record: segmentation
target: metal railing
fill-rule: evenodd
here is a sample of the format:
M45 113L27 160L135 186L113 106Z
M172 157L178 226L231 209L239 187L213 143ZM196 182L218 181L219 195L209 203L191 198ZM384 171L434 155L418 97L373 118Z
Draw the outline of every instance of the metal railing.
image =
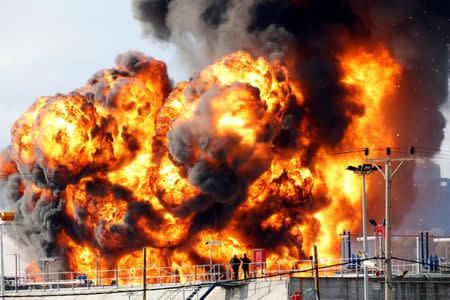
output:
M75 272L58 272L18 274L17 281L15 276L5 275L5 284L7 292L21 291L74 289L95 289L114 288L119 289L143 287L143 268L131 268L129 269L95 270L86 270ZM169 267L146 266L146 285L152 285L195 284L202 283L233 280L233 270L229 264L200 265ZM313 276L313 264L311 260L293 260L291 261L268 261L264 263L253 263L249 265L251 279L259 278L265 280L285 278L293 276ZM320 277L363 277L363 264L355 260L336 258L319 258ZM382 277L383 269L383 261L379 259L373 259L368 267L369 277ZM408 264L402 263L393 265L393 273L400 273L406 270L412 273L417 271L416 264ZM245 279L241 266L239 270L239 279Z

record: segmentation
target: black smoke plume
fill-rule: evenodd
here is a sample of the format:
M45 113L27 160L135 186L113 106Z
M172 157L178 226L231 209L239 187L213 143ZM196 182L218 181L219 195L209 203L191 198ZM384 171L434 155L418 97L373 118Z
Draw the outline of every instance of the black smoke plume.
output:
M305 99L305 108L291 106L290 121L298 122L305 117L310 121L308 131L314 134L314 142L308 151L312 156L320 145L334 149L343 147L340 142L352 119L364 113L363 108L349 101L353 95L340 83L341 69L337 58L348 45L363 45L375 47L381 44L388 49L402 66L402 79L397 88L399 96L394 105L382 108L385 113L383 121L389 124L390 135L394 137L397 145L413 145L439 149L444 135L445 119L439 107L448 99L449 52L450 36L450 12L448 1L319 1L315 0L287 1L264 0L258 1L219 1L199 0L186 2L181 0L133 0L133 14L143 25L145 33L177 45L181 55L187 55L195 70L231 51L243 49L255 55L263 55L268 58L283 57L293 77L301 84ZM394 192L402 190L402 197L394 206L410 207L404 204L415 200L413 182L414 164L410 164L407 169L399 173ZM280 146L291 147L297 132L286 129L274 142ZM371 197L379 199L383 197L380 180L372 179L377 187ZM370 208L374 214L381 214L382 204ZM389 146L380 141L373 141L382 147Z
M313 171L316 149L346 149L341 140L354 118L364 114L364 107L352 101L353 93L340 82L342 71L338 57L351 45L375 47L380 44L389 49L403 69L402 76L394 106L383 107L384 114L382 121L388 124L396 145L426 146L434 151L442 144L445 119L439 109L448 97L449 49L449 10L447 1L327 1L307 0L277 1L273 0L233 1L134 0L133 4L134 16L143 23L146 35L177 44L179 52L195 72L231 51L245 50L272 60L283 59L294 81L300 84L304 99L302 106L290 98L276 134L272 133L272 125L260 125L266 130L257 137L262 149L248 148L246 156L259 158L259 153L282 155L298 147L297 138L304 133L314 140L304 151L303 163ZM122 128L120 136L114 111L120 107L130 112L136 108L134 103L122 103L119 93L128 91L128 83L140 74L153 78L153 68L161 68L162 100L167 96L171 87L163 64L138 53L128 53L117 58L118 67L95 74L86 87L69 95L43 98L37 104L42 106L35 125L18 122L13 129L13 136L29 136L30 130L40 134L39 120L51 105L63 102L71 110L82 112L82 117L73 121L86 124L85 141L65 157L67 162L55 161L51 151L46 152L39 142L30 149L22 145L27 140L15 139L17 153L9 149L0 155L2 177L7 177L2 187L8 205L17 215L17 239L30 248L35 248L38 256L64 256L63 249L57 246L56 236L63 229L76 242L87 241L105 254L118 255L128 246L136 250L144 245L159 246L141 237L135 226L140 218L148 221L145 226L158 229L163 220L150 206L134 196L132 190L109 181L103 175L135 157L136 152L145 147L135 135L146 131L141 128ZM229 164L223 153L234 149L237 137L229 135L222 145L210 145L208 137L214 137L215 133L198 133L199 129L207 129L190 120L178 119L168 131L169 149L158 149L158 154L167 151L193 185L202 190L183 205L174 208L169 201L161 204L178 216L194 216L189 232L194 233L205 228L223 228L242 202L249 185L270 166L270 154L248 167L248 161L236 160ZM250 242L271 248L285 240L302 256L301 235L294 241L288 229L299 224L309 223L317 235L314 221L301 214L301 209L313 210L327 202L322 193L312 199L312 183L305 178L302 187L284 173L271 182L263 208L236 213L243 235L250 236ZM96 197L105 197L115 205L124 204L126 212L122 223L108 226L105 220L95 220L95 232L90 232L82 225L93 213L75 208L75 220L68 221L65 215L66 187L75 183L80 192L86 191L86 201L95 208ZM399 212L395 205L404 205L402 213L416 198L412 186L414 165L410 164L407 170L398 173L394 192L403 198L394 199L394 211ZM210 116L206 106L215 94L227 93L227 88L198 95L205 106L196 108L199 123ZM277 227L261 227L268 215L273 215L279 211L290 217ZM294 199L280 193L279 186L287 186L297 190L301 196ZM375 188L369 197L382 198L382 185L372 178ZM112 144L119 140L126 153L115 158ZM84 151L85 144L94 141L98 145L92 158ZM111 114L98 118L94 103L102 105ZM137 108L140 117L149 115L151 104ZM374 204L369 210L379 217L383 206ZM250 91L256 108L260 99L257 91ZM34 160L24 161L29 151L33 152ZM301 133L297 130L300 123L309 125ZM196 152L192 154L186 144L195 146ZM63 133L54 138L71 138ZM381 140L372 142L386 147ZM276 80L285 80L281 74ZM165 249L174 245L168 242Z

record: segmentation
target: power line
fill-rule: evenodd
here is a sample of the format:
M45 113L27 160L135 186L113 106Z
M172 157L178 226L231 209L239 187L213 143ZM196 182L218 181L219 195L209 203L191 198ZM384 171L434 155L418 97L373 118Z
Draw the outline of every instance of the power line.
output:
M393 256L392 259L398 260L401 261L413 263L418 264L420 264L424 266L430 266L434 267L434 265L426 262L419 261L408 259L396 257ZM439 268L448 269L450 269L450 266L445 266L439 265Z
M114 290L108 291L95 291L87 293L49 293L45 294L39 293L30 293L25 295L21 295L15 294L2 296L5 298L16 298L39 297L45 297L49 296L53 297L74 296L85 296L89 295L110 294L126 293L143 292L143 288L137 288L135 289ZM203 287L207 286L211 286L214 282L209 282L207 283L203 283L175 286L170 287L150 288L145 289L148 292L154 291L169 290L175 290L187 288ZM256 279L263 279L282 276L308 272L314 271L316 267L312 267L307 269L295 270L279 272L259 277ZM321 270L352 264L352 262L342 262L344 263L339 263L322 266L319 266L318 269ZM219 281L218 283L222 285L232 283L248 282L248 280L242 279L237 280L231 280ZM359 262L375 259L382 259L382 257L371 257L369 258L363 258L359 259Z

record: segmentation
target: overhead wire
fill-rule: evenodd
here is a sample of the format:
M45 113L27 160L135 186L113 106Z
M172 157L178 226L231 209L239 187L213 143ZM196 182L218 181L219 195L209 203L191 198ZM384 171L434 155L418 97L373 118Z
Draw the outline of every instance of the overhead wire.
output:
M401 261L406 262L408 262L418 264L425 266L429 266L434 267L434 265L427 262L425 262L409 259L402 258L393 256L392 259ZM439 268L446 269L450 269L450 266L447 266L439 265Z
M6 294L2 297L7 298L16 298L39 297L55 297L74 296L101 295L124 293L130 293L143 292L144 288L137 288L133 289L123 289L104 291L93 291L81 293L49 293L45 294L41 293L35 293L19 294L15 293L10 295ZM146 288L147 292L155 291L168 290L175 290L179 289L200 287L211 286L215 282L207 282L203 283L199 283L187 285L186 284L175 286L170 286L154 288ZM313 266L313 267L305 269L277 272L273 274L270 274L259 277L256 279L264 279L289 275L314 271L317 268ZM352 262L349 261L317 267L318 270L322 270L352 264ZM230 280L218 281L219 285L224 285L233 283L237 283L254 282L244 279L240 279L238 280ZM372 257L368 258L360 258L358 262L375 259L380 259L380 257Z

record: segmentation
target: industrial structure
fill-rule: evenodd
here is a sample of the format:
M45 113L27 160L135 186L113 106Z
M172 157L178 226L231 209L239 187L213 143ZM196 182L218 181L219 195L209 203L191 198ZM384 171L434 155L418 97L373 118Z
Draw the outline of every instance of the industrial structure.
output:
M272 262L264 259L264 251L256 248L252 259L262 259L251 264L251 278L245 281L241 273L239 280L233 280L230 266L226 264L209 264L174 268L170 267L159 267L147 265L137 269L99 270L85 270L78 272L7 273L4 277L5 297L38 297L52 299L57 296L64 296L68 299L78 299L87 295L93 299L143 299L144 291L148 299L289 299L295 292L303 294L303 299L316 299L316 291L320 291L320 299L384 299L385 274L384 269L384 252L380 250L385 239L381 230L375 229L372 235L367 237L368 258L363 258L360 251L362 238L346 230L341 236L342 246L342 257L334 259L317 256L317 260L280 261ZM435 237L426 232L422 232L415 236L393 236L393 243L404 244L405 239L417 241L415 259L398 257L394 252L392 259L392 283L393 297L403 299L450 299L450 267L445 249L450 241L450 237ZM368 272L368 287L364 289L364 269ZM50 265L52 260L48 259Z
M408 157L390 157L391 149L386 148L386 158L368 159L369 150L365 148L366 162L358 166L348 166L347 170L354 172L362 177L362 236L352 234L350 230L345 230L340 234L341 248L341 257L333 258L320 256L319 249L315 244L311 256L308 260L270 261L266 259L265 249L254 249L250 266L251 275L249 279L244 279L243 274L236 280L233 276L230 264L214 264L213 247L220 247L224 242L216 240L210 240L205 243L209 246L209 264L171 267L154 266L147 263L147 250L143 247L142 258L142 266L138 268L101 270L97 262L95 270L79 270L75 272L54 272L52 266L59 261L54 257L46 257L39 259L41 271L21 273L18 267L18 257L16 253L14 274L4 272L3 227L16 219L13 212L4 212L0 214L0 241L1 293L3 297L14 298L32 297L49 298L60 296L76 299L87 295L91 298L146 299L226 299L386 299L400 298L405 299L450 299L450 288L446 288L450 280L450 268L447 246L450 241L450 237L432 236L428 231L420 232L415 235L392 235L389 226L391 222L390 217L392 178L404 162L413 159L414 147L410 147ZM365 176L379 171L386 180L386 210L385 219L381 222L370 219L373 231L368 234L367 224ZM385 171L378 165L373 163L385 162ZM399 162L395 170L391 170L393 162ZM394 253L391 246L399 241Z

